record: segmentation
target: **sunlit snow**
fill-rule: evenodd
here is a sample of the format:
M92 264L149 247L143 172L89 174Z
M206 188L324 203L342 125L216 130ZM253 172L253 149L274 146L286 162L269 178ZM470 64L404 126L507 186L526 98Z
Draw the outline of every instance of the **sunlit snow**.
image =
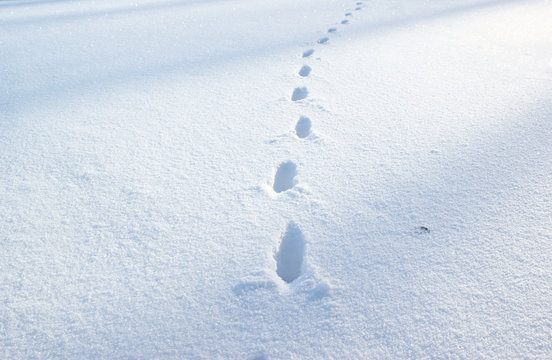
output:
M552 2L548 0L421 0L403 1L391 0L0 0L0 359L249 359L552 358Z

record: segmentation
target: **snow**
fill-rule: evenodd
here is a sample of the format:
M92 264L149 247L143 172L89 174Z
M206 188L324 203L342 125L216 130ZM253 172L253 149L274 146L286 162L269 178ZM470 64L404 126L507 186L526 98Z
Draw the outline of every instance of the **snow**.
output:
M247 359L336 358L548 358L552 357L552 48L552 3L548 0L506 1L472 0L468 1L234 0L94 0L3 0L0 9L0 358L243 358Z

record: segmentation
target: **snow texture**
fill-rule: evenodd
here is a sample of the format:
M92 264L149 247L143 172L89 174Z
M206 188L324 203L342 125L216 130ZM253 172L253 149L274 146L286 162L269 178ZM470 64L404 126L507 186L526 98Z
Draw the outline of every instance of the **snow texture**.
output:
M468 0L464 1L244 0L1 0L0 7L0 359L66 358L71 359L165 358L182 359L399 359L426 358L551 359L552 351L552 5L550 0Z

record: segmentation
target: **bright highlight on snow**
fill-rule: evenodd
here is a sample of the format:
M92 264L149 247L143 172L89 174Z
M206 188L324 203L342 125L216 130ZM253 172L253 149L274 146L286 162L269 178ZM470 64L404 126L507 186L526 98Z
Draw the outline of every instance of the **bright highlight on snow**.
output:
M431 358L552 359L552 102L550 96L552 80L552 7L549 0L504 1L252 0L0 0L0 358L5 359L422 359Z

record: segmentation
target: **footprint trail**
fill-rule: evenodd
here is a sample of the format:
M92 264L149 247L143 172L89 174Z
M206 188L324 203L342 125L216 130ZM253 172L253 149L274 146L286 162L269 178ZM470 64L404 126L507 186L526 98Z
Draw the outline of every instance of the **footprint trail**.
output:
M289 284L301 277L305 268L304 261L306 242L304 235L296 223L292 221L287 224L286 231L282 234L277 252L273 253L276 264L276 274L285 282ZM297 184L296 177L298 173L296 163L288 160L280 164L276 170L272 186L274 192L281 193L291 189ZM253 280L240 283L234 288L234 292L238 295L257 289L273 289L273 284L270 280L262 279ZM298 139L305 139L312 135L312 122L310 118L305 116L300 116L295 125L295 133ZM316 285L309 299L314 300L319 300L328 295L330 290L329 283L324 281ZM307 98L309 94L307 87L297 86L291 94L291 101L296 102ZM312 69L309 65L303 64L297 74L304 78L310 76ZM302 53L302 58L309 58L315 53L314 48L309 48ZM350 24L349 18L353 18L353 13L349 11L345 13L345 19L341 20L341 24ZM317 39L318 44L327 44L330 39L329 35ZM363 1L356 1L356 11L362 10L364 6ZM337 27L329 27L326 34L333 34L337 32ZM322 108L319 103L317 108ZM263 353L260 358L265 358ZM423 230L428 228L419 227Z

